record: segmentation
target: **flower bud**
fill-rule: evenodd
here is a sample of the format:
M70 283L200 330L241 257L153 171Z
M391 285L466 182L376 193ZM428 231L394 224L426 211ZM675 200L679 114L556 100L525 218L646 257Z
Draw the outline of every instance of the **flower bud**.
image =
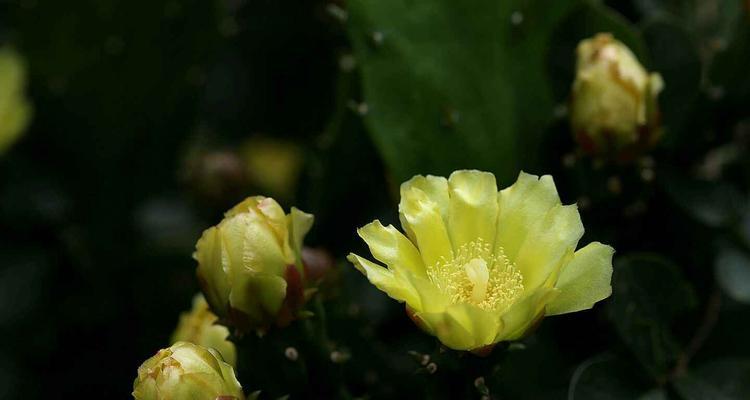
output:
M242 400L244 397L241 386L235 376L233 368L222 359L220 354L214 350L186 342L177 342L168 348L160 350L157 354L144 362L138 369L138 375L134 382L132 396L138 400L195 399L213 400L217 398Z
M32 108L24 93L26 84L26 72L23 62L14 51L4 48L0 48L0 154L3 154L20 135L27 126L31 116Z
M192 310L181 314L178 325L171 339L171 343L175 343L181 341L187 341L205 347L212 348L218 351L226 362L233 366L236 366L236 349L234 343L228 340L229 330L224 326L216 324L217 316L211 312L205 298L200 294L194 295Z
M313 224L313 216L293 208L288 216L274 199L261 196L248 198L227 212L224 219L217 225L206 230L196 245L196 250L193 256L198 262L197 275L204 294L213 311L219 316L222 323L244 332L255 331L262 334L273 325L284 326L300 316L300 310L306 299L304 287L307 276L301 257L302 240Z
M572 87L571 104L571 125L576 139L583 150L590 154L614 158L623 161L627 161L655 144L660 134L660 126L657 96L663 88L663 82L660 74L647 72L630 49L607 33L601 33L592 38L581 41L577 49L576 77Z
M240 154L246 165L246 172L250 182L257 188L281 199L290 198L294 193L303 162L303 155L299 147L292 142L264 137L254 137L244 142L240 149Z

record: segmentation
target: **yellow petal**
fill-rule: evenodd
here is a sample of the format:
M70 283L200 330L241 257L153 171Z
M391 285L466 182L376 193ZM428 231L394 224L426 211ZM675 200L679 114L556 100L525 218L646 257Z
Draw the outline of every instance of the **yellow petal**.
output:
M434 313L422 312L415 315L425 323L426 328L438 338L444 345L456 350L471 350L495 343L495 338L501 330L501 322L498 316L470 304L460 303L449 306L444 312Z
M372 284L392 298L401 302L405 302L414 309L421 309L421 301L415 290L411 286L408 281L398 276L388 269L378 265L351 252L347 258L359 271L365 275Z
M299 257L305 235L308 233L312 226L314 221L314 217L312 214L306 213L292 206L290 214L287 217L287 223L290 234L291 245L297 257Z
M523 276L524 291L528 293L538 288L553 274L560 268L568 255L576 246L584 231L576 205L563 206L557 205L551 209L543 219L538 231L533 236L527 237L521 247L515 260L516 266Z
M502 316L503 330L495 339L495 341L515 340L523 337L527 330L543 316L545 305L554 299L559 293L558 289L550 288L540 288L517 302Z
M543 219L553 206L561 204L552 176L546 175L541 177L521 172L516 182L509 187L500 191L498 196L499 210L497 229L496 247L501 246L510 260L515 260L521 246L528 236L533 236L542 227Z
M448 220L448 229L454 251L463 245L482 238L487 244L495 243L496 223L498 212L496 179L492 173L473 170L461 170L451 174L448 181L450 197Z
M421 190L417 184L411 185L411 181L404 183L401 189L402 193L399 208L405 229L413 238L420 251L425 266L432 266L442 257L452 259L452 249L445 222L441 213L444 205L440 204L444 199L441 195ZM440 181L431 180L435 183Z
M357 230L359 235L368 245L373 256L379 261L385 264L392 270L402 269L420 277L426 277L425 267L419 252L410 241L393 226L384 227L379 220L373 222Z
M230 294L230 303L239 310L247 314L250 319L252 324L263 324L276 316L286 296L286 281L280 276L261 272L259 273L247 273L234 275L236 280L233 283L233 288Z
M408 282L410 286L414 289L415 293L419 300L416 305L409 305L416 312L443 312L450 304L449 298L442 292L426 277L419 277L409 273L405 273L400 278Z
M612 291L611 284L613 248L598 242L594 242L577 251L572 261L563 267L557 282L556 287L560 290L560 294L547 307L547 315L555 315L579 311L592 308L595 303L608 297Z
M206 296L208 302L216 313L225 316L227 313L228 298L230 287L230 283L228 279L227 270L228 258L223 246L220 232L216 227L212 227L204 231L197 243L193 257L198 263L197 273L203 290Z
M448 211L449 198L447 181L444 177L440 177L429 175L426 176L418 175L408 181L403 183L400 187L401 202L403 202L405 197L405 193L409 192L413 189L417 189L425 194L436 206L439 214L444 221L446 220ZM399 203L399 219L403 228L407 235L413 243L417 244L416 236L410 226L403 212L402 205Z
M230 263L229 276L232 281L235 274L242 274L247 270L257 272L266 272L281 276L286 266L295 263L292 254L279 245L276 233L265 221L262 216L252 213L243 213L224 220L219 226L223 241L226 245Z

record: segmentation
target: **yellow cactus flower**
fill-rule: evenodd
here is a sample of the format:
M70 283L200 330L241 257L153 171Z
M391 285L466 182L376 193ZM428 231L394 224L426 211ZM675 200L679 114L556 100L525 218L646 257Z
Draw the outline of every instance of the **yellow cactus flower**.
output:
M212 348L218 351L226 362L233 366L236 366L236 349L234 344L227 339L230 333L228 329L224 326L216 324L218 317L210 311L208 304L202 294L196 294L193 299L192 308L190 312L181 313L178 325L173 334L171 339L171 343L183 341L190 342L205 347Z
M178 342L168 348L160 350L157 354L145 361L138 369L138 375L134 382L132 395L137 400L201 399L212 400L219 398L229 400L242 400L244 397L240 383L236 379L233 368L222 359L220 354L214 350L187 342Z
M219 316L222 323L236 328L243 332L256 331L263 334L271 325L283 326L300 316L300 310L306 301L305 286L307 275L301 256L302 240L313 224L313 216L293 207L287 216L281 207L274 199L256 195L246 199L227 212L224 219L216 226L207 229L197 243L193 257L198 262L197 275L203 292L213 311Z
M545 315L556 315L588 309L611 294L612 248L596 242L574 251L584 231L576 205L562 205L551 175L539 177L522 172L513 185L498 192L494 174L473 170L455 171L448 179L435 176L416 176L401 185L399 211L401 223L406 236L392 226L384 226L377 220L359 229L358 234L368 245L373 257L387 266L382 266L352 253L348 258L375 286L396 300L406 303L407 312L417 325L451 348L482 353L498 342L519 339Z
M18 138L27 126L32 114L32 106L25 96L26 74L24 64L18 55L12 50L5 48L0 48L0 154L4 153Z
M581 41L577 48L576 76L572 87L570 120L575 137L584 151L593 154L611 156L622 159L628 159L654 144L660 135L659 116L657 98L664 85L661 76L657 73L650 73L644 69L630 49L607 33L601 33L592 38Z

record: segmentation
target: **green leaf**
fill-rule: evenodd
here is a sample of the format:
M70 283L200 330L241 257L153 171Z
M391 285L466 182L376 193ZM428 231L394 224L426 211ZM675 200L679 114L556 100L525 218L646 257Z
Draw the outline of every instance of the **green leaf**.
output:
M675 265L655 255L643 254L636 254L615 259L613 282L613 293L608 309L608 314L621 339L651 375L657 378L662 378L672 366L681 349L670 328L671 322L694 306L695 300L692 288Z
M720 227L732 224L742 215L745 205L741 193L734 187L728 184L700 180L689 178L668 170L664 170L659 173L665 178L659 181L664 185L665 191L679 207L696 220L710 227Z
M750 77L747 73L747 63L743 61L750 50L750 20L743 17L734 32L733 39L729 44L725 50L717 54L711 69L709 78L711 83L721 94L734 103L743 111L747 111L746 102L749 95L750 97Z
M675 381L674 385L678 393L686 400L710 399L714 400L745 399L750 398L750 359L728 358L710 362L699 367L687 375Z
M665 87L659 98L660 107L666 127L672 132L680 131L694 106L699 93L702 69L697 47L687 30L676 19L662 17L651 21L642 28L643 35L648 47L652 70L661 74L665 83ZM685 140L689 140L688 136L691 132L685 132Z
M361 71L364 97L367 108L365 123L391 171L400 182L417 173L447 174L458 168L476 168L494 172L502 182L508 182L515 177L520 166L532 164L540 132L552 117L554 105L544 68L544 50L554 27L570 8L572 2L516 1L497 2L453 1L416 2L403 0L356 0L349 3L349 33Z
M722 247L715 261L715 272L717 281L726 294L733 299L746 304L750 304L750 258L748 254L732 246L727 245Z
M611 354L601 354L586 360L577 367L571 379L568 391L568 399L575 400L599 399L606 400L634 399L638 398L648 389L648 385L644 378L637 373L637 369L633 366ZM645 396L639 398L658 399L649 393L649 397Z

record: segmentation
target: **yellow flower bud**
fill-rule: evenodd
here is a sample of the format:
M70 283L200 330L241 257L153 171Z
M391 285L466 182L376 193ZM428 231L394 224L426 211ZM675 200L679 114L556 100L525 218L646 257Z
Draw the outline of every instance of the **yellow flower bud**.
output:
M14 51L4 48L0 48L0 154L2 154L16 141L28 124L32 113L31 105L25 96L26 76L25 66L20 58Z
M217 351L186 342L178 342L168 348L160 350L157 354L144 362L138 369L138 375L134 382L132 396L138 400L199 399L214 400L218 398L240 400L244 398L241 386L237 380L232 366L226 363Z
M588 309L611 294L612 248L597 242L575 250L584 231L576 205L562 205L552 178L548 176L539 177L522 172L513 185L498 192L494 175L486 172L464 170L454 172L448 179L434 176L417 176L401 185L400 220L406 236L392 226L384 226L377 220L359 229L358 234L367 244L374 258L387 266L382 266L352 253L348 258L375 286L396 300L406 303L407 312L416 324L450 348L484 353L496 343L522 338L545 315L555 315Z
M299 147L291 142L268 138L256 137L246 141L241 147L240 154L245 162L247 175L251 183L260 189L281 198L288 198L292 196L302 167L303 155Z
M576 140L586 153L628 160L654 144L660 135L660 125L657 98L664 86L661 75L647 72L630 49L607 33L601 33L592 38L581 41L577 49L576 77L572 87L570 121Z
M171 343L183 341L190 342L205 347L214 349L218 351L226 362L233 366L236 366L236 349L234 343L228 340L229 330L224 326L216 324L217 316L211 312L205 298L200 294L196 294L193 299L193 305L191 311L181 314L178 325L171 339Z
M220 317L221 322L245 332L254 330L263 333L272 325L284 326L299 316L299 312L305 301L304 286L307 274L300 258L303 238L312 226L313 216L295 208L287 215L274 199L261 196L248 198L227 212L224 219L217 225L206 230L196 245L196 250L193 256L198 262L197 275L204 294L213 311Z

